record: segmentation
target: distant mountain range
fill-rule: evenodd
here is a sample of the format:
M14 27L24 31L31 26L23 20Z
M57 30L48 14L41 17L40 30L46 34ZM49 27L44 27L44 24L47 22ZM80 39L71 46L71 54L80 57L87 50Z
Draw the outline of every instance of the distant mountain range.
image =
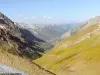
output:
M44 25L40 24L40 25L35 24L31 25L22 23L14 23L16 24L20 27L28 30L31 32L32 32L32 34L41 39L47 42L52 45L54 45L58 43L58 42L62 40L61 37L64 33L75 27L77 25L72 24L74 23L70 24L72 23L68 24L64 24L56 25L58 24L51 25L47 24L49 25Z

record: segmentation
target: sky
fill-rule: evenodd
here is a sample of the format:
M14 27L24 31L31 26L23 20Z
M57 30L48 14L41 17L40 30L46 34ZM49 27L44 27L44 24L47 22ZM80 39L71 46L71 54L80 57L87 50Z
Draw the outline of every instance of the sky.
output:
M95 16L100 16L100 0L0 0L0 12L4 13L6 15L12 20L16 22L21 22L35 24L45 24L60 23L64 23L80 21L86 20Z

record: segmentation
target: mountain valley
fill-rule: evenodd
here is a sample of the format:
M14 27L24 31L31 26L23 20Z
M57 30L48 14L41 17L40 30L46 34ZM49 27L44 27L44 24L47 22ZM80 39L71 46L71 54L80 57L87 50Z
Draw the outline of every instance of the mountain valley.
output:
M2 67L0 69L2 70L4 65L5 66L11 66L7 68L13 67L12 68L14 69L15 68L21 71L21 73L23 73L31 75L72 75L98 75L100 74L99 69L100 61L99 57L100 55L99 51L100 39L100 24L99 17L97 17L87 20L88 21L78 23L70 24L72 26L68 26L68 24L64 25L62 27L59 25L51 25L42 27L38 25L32 25L22 24L16 23L12 21L7 17L4 14L0 13L0 63ZM7 71L8 70L4 70L2 71ZM21 65L19 64L24 63ZM51 43L50 41L51 39Z

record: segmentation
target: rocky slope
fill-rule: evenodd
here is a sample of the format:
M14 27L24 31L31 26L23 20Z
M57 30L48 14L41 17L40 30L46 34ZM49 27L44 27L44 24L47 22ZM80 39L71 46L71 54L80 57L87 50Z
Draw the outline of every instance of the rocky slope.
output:
M22 75L55 75L55 74L47 70L46 70L38 65L32 62L31 60L38 58L42 56L42 53L44 53L45 48L47 49L51 47L51 45L50 45L44 41L34 36L31 32L26 29L19 28L18 26L14 24L14 22L9 19L9 18L4 15L5 14L0 13L0 74L3 73L3 74L6 73L22 73ZM44 48L44 46L48 46L46 47Z
M100 57L99 59L100 55L100 23L98 22L94 23L91 23L87 24L78 32L76 34L65 39L58 44L49 52L45 54L45 55L38 59L33 62L35 62L45 68L57 74L58 75L100 75L100 70L99 72L100 66ZM89 25L90 24L92 25Z
M50 49L48 48L52 48L52 46L46 42L34 36L29 30L20 28L16 25L15 26L14 22L9 19L9 18L4 15L5 14L0 13L0 45L1 43L0 47L3 49L7 49L5 50L16 55L19 55L23 57L24 56L28 58L35 59L42 56L41 54L43 54L45 50Z

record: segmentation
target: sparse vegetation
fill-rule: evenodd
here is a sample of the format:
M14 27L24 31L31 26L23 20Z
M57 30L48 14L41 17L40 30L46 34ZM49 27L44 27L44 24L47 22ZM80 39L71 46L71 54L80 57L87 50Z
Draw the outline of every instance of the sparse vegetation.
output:
M100 67L97 65L100 65L100 39L99 24L94 24L96 25L90 25L90 26L86 28L81 30L81 31L74 35L66 39L65 39L53 48L50 52L46 53L43 57L38 59L35 61L33 61L45 68L57 74L58 75L67 75L65 74L72 75L74 74L79 75L99 75L100 73L99 71ZM71 41L71 43L69 44L66 42ZM92 36L89 35L93 34L92 35Z

